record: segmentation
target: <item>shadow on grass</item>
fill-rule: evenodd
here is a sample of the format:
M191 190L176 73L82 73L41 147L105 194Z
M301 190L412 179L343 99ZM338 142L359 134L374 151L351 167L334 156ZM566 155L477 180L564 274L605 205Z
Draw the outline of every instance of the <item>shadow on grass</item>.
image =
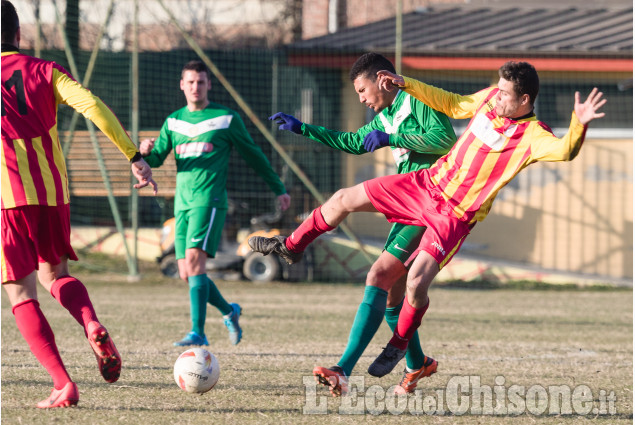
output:
M632 291L632 287L617 286L606 284L604 285L600 284L580 285L573 283L556 284L529 280L510 281L504 282L493 280L474 280L470 281L458 280L450 280L452 281L434 282L434 287L438 288L453 289L490 290L537 290L562 291Z
M108 412L113 411L121 412L125 411L134 412L163 412L186 413L213 414L236 414L240 413L271 414L302 414L302 409L286 409L282 408L278 409L249 408L245 407L229 408L218 408L184 407L172 408L168 407L152 408L138 406L88 407L82 405L81 399L79 403L68 411L80 411L84 410L97 411L104 411ZM31 407L3 407L3 411L20 411L33 409Z

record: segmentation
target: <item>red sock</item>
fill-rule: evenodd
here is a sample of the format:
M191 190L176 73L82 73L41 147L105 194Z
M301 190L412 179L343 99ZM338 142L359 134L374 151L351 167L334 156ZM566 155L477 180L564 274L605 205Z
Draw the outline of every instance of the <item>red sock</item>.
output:
M55 389L61 389L71 380L65 368L57 348L53 332L47 320L40 309L39 302L33 299L29 299L15 305L12 309L18 329L28 344L32 353L52 377Z
M54 282L51 288L51 294L62 306L68 310L78 323L85 328L90 321L98 321L92 304L85 286L82 282L71 276L67 276L58 279Z
M400 313L398 322L393 335L389 343L394 346L402 350L405 350L410 340L420 325L423 317L429 306L430 302L429 302L422 308L416 309L410 305L406 296Z
M309 244L322 234L335 228L326 223L322 215L320 206L314 210L310 216L286 239L285 244L290 251L297 252L303 252Z

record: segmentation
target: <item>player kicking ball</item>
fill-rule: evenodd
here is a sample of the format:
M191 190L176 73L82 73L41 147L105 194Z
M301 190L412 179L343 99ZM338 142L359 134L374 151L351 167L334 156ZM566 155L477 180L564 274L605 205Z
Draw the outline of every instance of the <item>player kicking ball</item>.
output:
M302 122L292 116L280 112L269 118L279 124L279 130L287 130L346 153L357 155L371 153L384 146L390 146L397 172L401 174L430 167L441 155L447 153L457 139L447 116L431 108L395 87L383 88L378 85L377 71L386 69L394 71L394 65L383 55L373 52L368 52L359 57L350 69L349 76L360 102L377 113L376 117L355 132L342 132ZM412 255L425 231L425 227L395 223L391 229L381 255L372 265L367 275L363 298L356 313L345 350L335 365L330 367L316 366L312 372L320 384L328 386L333 397L347 393L348 380L354 368L384 319L393 332L396 326L406 290L406 279L407 271L413 259ZM420 379L435 373L437 369L437 361L423 353L417 332L406 348L406 366L402 379L395 389L397 393L413 393Z
M396 86L433 108L457 119L472 118L467 128L452 149L430 168L403 174L376 178L336 192L326 203L319 207L288 237L269 238L253 237L248 241L253 250L265 254L275 253L290 263L298 261L306 247L320 235L335 228L352 212L382 212L388 221L427 227L407 276L407 295L393 336L382 352L368 368L369 374L379 377L389 374L405 355L407 345L419 326L429 305L428 290L434 277L452 259L475 224L486 217L498 192L523 169L538 161L571 161L579 154L589 122L605 115L597 111L607 102L595 87L583 102L578 91L574 97L574 106L569 131L561 138L555 137L549 128L538 120L534 113L534 104L539 88L538 74L530 63L509 61L500 68L498 85L467 96L451 93L387 71L379 71L380 85L386 88Z

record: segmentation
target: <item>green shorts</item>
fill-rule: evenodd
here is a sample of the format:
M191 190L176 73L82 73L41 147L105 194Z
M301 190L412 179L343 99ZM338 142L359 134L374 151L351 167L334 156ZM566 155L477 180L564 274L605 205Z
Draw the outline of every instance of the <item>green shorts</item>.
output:
M185 251L189 248L198 248L206 252L210 257L214 257L221 238L222 231L224 226L227 209L221 209L211 206L178 211L175 213L175 252L177 260L185 258Z
M426 227L417 226L398 223L394 223L388 236L384 249L403 263L405 267L409 267L414 259L413 255L417 250L419 246L421 238L426 230Z

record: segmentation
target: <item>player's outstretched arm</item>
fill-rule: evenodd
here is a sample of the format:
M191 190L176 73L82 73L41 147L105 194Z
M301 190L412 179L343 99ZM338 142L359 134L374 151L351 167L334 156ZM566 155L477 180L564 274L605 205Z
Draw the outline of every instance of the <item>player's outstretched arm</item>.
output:
M135 184L133 188L140 189L149 185L153 186L153 191L156 196L158 191L158 187L157 183L153 180L151 167L147 163L144 159L140 159L131 164L131 169L133 174L139 183Z
M597 112L607 101L607 99L602 99L603 93L599 92L597 88L593 88L586 100L582 104L580 101L580 92L575 92L575 99L574 110L577 117L581 124L586 125L591 121L595 119L604 117L605 113L601 112Z
M279 125L279 130L287 130L297 134L302 134L302 125L303 123L291 115L286 114L279 112L268 118L273 121Z
M378 79L377 80L379 88L390 91L395 87L405 87L405 82L404 78L400 75L391 72L386 70L381 70L377 72Z

